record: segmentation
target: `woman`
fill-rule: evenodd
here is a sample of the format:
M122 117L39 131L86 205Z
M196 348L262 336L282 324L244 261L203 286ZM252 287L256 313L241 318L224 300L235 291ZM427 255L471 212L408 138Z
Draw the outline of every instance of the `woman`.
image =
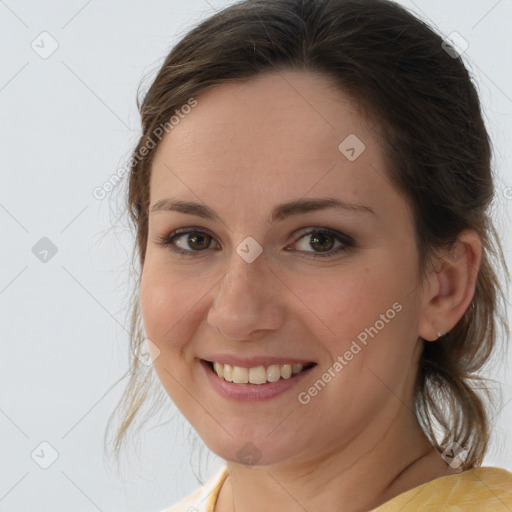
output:
M196 27L173 48L140 105L143 132L132 158L128 203L135 226L140 267L140 292L133 315L134 371L125 401L130 405L117 441L121 439L143 400L139 359L144 339L162 386L209 448L227 462L220 473L169 511L369 511L512 510L512 474L500 468L481 467L490 436L488 400L476 373L491 355L498 338L499 305L502 294L495 267L504 261L488 210L494 191L490 164L491 150L476 91L456 48L396 3L380 0L247 0L224 9Z

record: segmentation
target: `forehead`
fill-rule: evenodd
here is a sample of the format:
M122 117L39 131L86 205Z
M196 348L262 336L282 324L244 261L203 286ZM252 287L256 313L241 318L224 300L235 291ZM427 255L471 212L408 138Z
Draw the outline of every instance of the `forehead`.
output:
M356 104L322 75L301 71L281 71L260 76L247 81L222 84L207 91L196 98L197 104L162 140L154 160L151 179L151 203L171 195L208 197L209 193L236 193L241 206L250 207L250 203L275 202L309 195L331 195L338 190L345 200L359 200L363 195L367 201L379 200L376 190L385 195L386 180L380 146L370 124L361 114ZM346 151L351 145L359 155L355 160L348 159Z

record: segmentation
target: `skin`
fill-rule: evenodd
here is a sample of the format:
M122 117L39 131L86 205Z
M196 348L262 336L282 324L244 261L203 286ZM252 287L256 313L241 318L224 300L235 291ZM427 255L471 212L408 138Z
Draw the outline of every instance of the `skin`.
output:
M426 281L420 282L412 214L407 202L386 177L384 162L375 132L348 97L330 84L326 77L308 72L287 70L261 76L242 83L223 84L200 95L197 106L162 140L155 156L150 183L150 210L157 201L168 198L196 201L215 210L223 222L172 211L150 212L146 256L141 278L140 301L146 335L161 352L153 365L167 392L210 449L228 462L229 476L221 490L215 511L251 512L280 507L289 511L313 510L354 512L368 510L421 483L460 471L450 468L432 447L414 418L412 390L423 343L437 339L437 331L447 332L456 324L472 300L481 253L480 239L471 231L462 232L455 254L441 254L437 266ZM214 352L251 356L294 357L317 363L300 385L270 400L246 403L222 397L210 385L198 360ZM396 302L403 307L306 406L297 400L297 393L308 390L365 329L373 325ZM310 212L270 223L270 212L277 203L303 198L332 197L370 207L374 214L331 208ZM196 245L187 244L186 233L174 242L193 256L177 255L157 242L175 229L189 227L199 229L207 236ZM316 244L310 231L323 226L352 237L354 246L331 257L313 257L325 247L333 254L340 244L335 237ZM365 143L365 150L352 162L337 147L351 133ZM235 250L250 235L264 250L252 263L247 263ZM236 453L250 441L261 456L255 465L245 465Z

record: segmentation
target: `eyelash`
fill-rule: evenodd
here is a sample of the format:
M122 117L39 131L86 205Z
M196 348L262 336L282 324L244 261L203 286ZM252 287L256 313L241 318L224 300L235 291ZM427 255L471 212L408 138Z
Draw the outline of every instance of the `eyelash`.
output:
M346 252L355 246L354 241L348 236L333 230L326 228L315 228L302 235L297 241L301 240L303 237L314 234L324 234L332 236L343 244L336 249L326 252L319 252L301 251L313 255L313 258L319 258L333 257L341 253ZM173 244L174 239L187 234L196 233L205 235L213 239L213 237L199 228L183 228L176 230L165 236L158 236L155 242L159 245L167 247L172 252L188 257L195 257L193 253L200 253L205 251L206 249L198 251L181 249Z

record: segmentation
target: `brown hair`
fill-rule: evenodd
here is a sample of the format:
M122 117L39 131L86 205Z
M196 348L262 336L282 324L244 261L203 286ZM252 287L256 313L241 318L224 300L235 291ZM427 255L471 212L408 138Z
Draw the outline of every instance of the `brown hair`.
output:
M172 49L141 102L137 99L142 125L142 135L133 153L127 201L131 220L135 226L139 263L143 267L148 230L149 185L152 161L160 139L155 143L155 133L167 123L176 110L211 87L227 82L247 80L262 73L293 69L321 73L361 106L383 134L381 141L389 178L409 201L414 217L422 280L431 271L436 250L450 247L463 229L474 229L482 239L483 255L472 302L454 329L434 343L425 342L417 377L415 395L418 422L433 445L441 451L454 440L469 451L463 469L480 465L488 445L491 427L485 399L491 398L489 389L478 384L484 379L477 374L489 360L498 340L498 320L508 337L508 328L498 301L505 298L495 269L502 263L505 276L509 276L499 238L490 216L490 208L494 193L490 142L483 120L476 89L460 56L450 54L440 35L399 5L387 0L245 0L222 10L196 26ZM123 414L115 436L114 449L117 456L129 428L143 403L156 395L151 383L154 373L151 367L145 369L134 355L144 338L136 289L131 300L130 358L130 380L117 407Z

